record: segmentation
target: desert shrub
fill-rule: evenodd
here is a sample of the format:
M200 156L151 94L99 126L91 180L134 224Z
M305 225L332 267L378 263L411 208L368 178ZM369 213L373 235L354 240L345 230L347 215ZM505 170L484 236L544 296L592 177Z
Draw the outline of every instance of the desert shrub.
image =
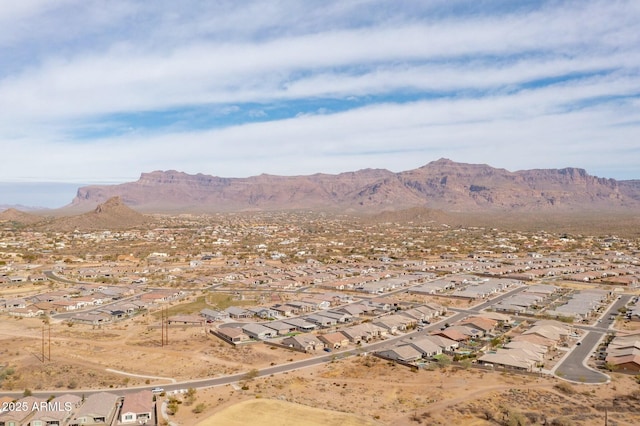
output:
M565 382L561 382L554 385L554 388L563 393L567 395L571 395L575 393L576 392L574 388L569 383Z
M524 414L528 421L533 424L537 424L540 422L541 414L536 412L526 412Z
M167 405L167 413L170 415L175 415L177 412L179 408L178 402L175 400L171 400Z
M560 417L553 419L550 424L552 425L550 426L572 426L573 424L574 423L570 420L564 417Z
M509 411L508 416L505 423L506 426L526 426L528 423L527 419L522 413L514 411Z
M495 414L494 410L488 407L484 407L481 411L482 411L483 418L488 421L490 421L494 419L495 418Z

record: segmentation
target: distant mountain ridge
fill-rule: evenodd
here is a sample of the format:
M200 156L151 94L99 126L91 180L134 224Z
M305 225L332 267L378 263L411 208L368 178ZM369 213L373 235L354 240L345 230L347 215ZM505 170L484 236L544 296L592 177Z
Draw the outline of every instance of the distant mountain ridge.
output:
M372 213L422 207L452 212L559 211L585 210L596 211L626 211L640 209L640 181L621 181L589 175L584 169L576 168L527 170L512 172L482 164L457 163L447 159L439 159L416 169L396 173L383 169L369 169L332 175L318 174L303 176L288 176L262 175L245 178L226 178L200 174L192 175L172 170L143 173L138 181L114 185L97 185L81 187L67 209L90 209L115 196L120 197L123 203L139 212L218 212L296 210L304 209L351 213Z

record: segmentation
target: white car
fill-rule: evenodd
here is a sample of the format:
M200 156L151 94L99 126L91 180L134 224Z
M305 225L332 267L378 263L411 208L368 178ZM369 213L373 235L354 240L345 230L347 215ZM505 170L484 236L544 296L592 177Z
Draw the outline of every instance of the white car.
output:
M160 393L164 392L164 389L159 387L156 387L151 390L153 394L154 393Z

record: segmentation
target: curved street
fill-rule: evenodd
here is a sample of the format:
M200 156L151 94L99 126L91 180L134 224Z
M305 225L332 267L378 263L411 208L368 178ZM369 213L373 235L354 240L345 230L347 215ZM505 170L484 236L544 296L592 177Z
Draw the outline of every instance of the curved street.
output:
M615 317L618 313L618 309L622 308L629 302L632 297L631 295L622 295L603 313L598 321L596 326L575 326L588 332L580 341L580 345L574 346L556 366L552 371L558 377L570 381L582 383L605 383L611 380L609 376L588 366L587 364L590 357L597 349L601 341L607 333L616 332L612 328L615 323Z

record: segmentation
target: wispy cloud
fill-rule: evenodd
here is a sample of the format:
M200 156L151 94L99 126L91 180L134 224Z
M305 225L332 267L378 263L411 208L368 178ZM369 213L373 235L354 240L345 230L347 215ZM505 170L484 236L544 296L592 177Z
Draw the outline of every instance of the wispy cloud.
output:
M412 168L440 157L513 169L578 166L596 174L622 178L638 177L640 141L640 31L640 3L632 1L443 1L391 4L385 1L186 2L115 0L106 9L102 2L70 0L60 1L30 0L0 9L0 143L5 161L0 171L0 180L25 179L84 181L134 179L141 171L172 169L228 176L243 176L262 173L297 174L343 171L366 167L381 167L396 170Z

